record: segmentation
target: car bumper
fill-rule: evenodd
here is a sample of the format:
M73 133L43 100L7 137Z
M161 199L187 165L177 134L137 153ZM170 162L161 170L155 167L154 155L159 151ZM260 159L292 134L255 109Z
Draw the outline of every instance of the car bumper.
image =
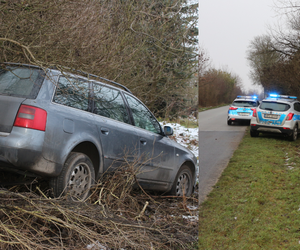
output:
M42 152L44 140L44 132L25 128L13 127L11 133L7 134L1 134L0 139L0 169L7 170L13 172L27 172L35 174L41 176L57 176L61 167L56 164L45 159Z
M271 133L282 134L291 135L293 132L293 130L289 128L285 127L283 127L267 126L263 125L251 124L251 128L249 128L253 131L261 132L266 133Z
M230 115L229 115L227 119L229 121L249 121L251 120L251 116L250 115L248 116Z

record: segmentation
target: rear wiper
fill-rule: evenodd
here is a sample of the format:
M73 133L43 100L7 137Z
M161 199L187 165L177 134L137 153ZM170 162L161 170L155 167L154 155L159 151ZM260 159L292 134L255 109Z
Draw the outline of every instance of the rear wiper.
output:
M274 110L271 108L265 108L265 110Z

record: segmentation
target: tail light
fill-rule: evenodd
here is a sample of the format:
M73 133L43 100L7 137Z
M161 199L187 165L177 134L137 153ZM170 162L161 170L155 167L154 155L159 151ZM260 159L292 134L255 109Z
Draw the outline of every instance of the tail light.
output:
M22 127L39 130L44 131L46 127L47 113L45 110L31 106L23 105L21 105L19 110L15 121L14 126L18 127Z
M287 116L287 120L286 118L287 121L292 120L292 119L294 115L294 113L289 113Z
M230 106L229 110L237 110L239 108L231 107Z
M251 109L253 111L252 115L253 117L257 117L257 113L255 108Z

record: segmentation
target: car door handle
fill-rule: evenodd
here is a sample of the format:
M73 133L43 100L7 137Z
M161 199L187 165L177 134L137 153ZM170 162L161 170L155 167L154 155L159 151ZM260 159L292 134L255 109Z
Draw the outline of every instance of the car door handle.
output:
M143 138L140 138L140 141L142 145L146 145L147 144L147 140Z
M109 130L106 128L101 128L101 133L105 135L108 135L109 134Z

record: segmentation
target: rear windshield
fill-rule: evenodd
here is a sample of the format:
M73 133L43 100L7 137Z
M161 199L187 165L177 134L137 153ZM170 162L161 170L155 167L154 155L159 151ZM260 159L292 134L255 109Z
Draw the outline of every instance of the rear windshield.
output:
M0 67L0 95L5 95L9 96L22 97L31 99L35 99L39 91L41 85L44 78L44 72L40 69L25 67L7 67L3 66L5 67Z
M263 101L260 106L260 108L265 110L280 111L287 111L290 107L290 105L285 103L271 102L265 102Z
M253 101L234 101L232 105L232 106L241 107L255 107L257 106L257 102Z

